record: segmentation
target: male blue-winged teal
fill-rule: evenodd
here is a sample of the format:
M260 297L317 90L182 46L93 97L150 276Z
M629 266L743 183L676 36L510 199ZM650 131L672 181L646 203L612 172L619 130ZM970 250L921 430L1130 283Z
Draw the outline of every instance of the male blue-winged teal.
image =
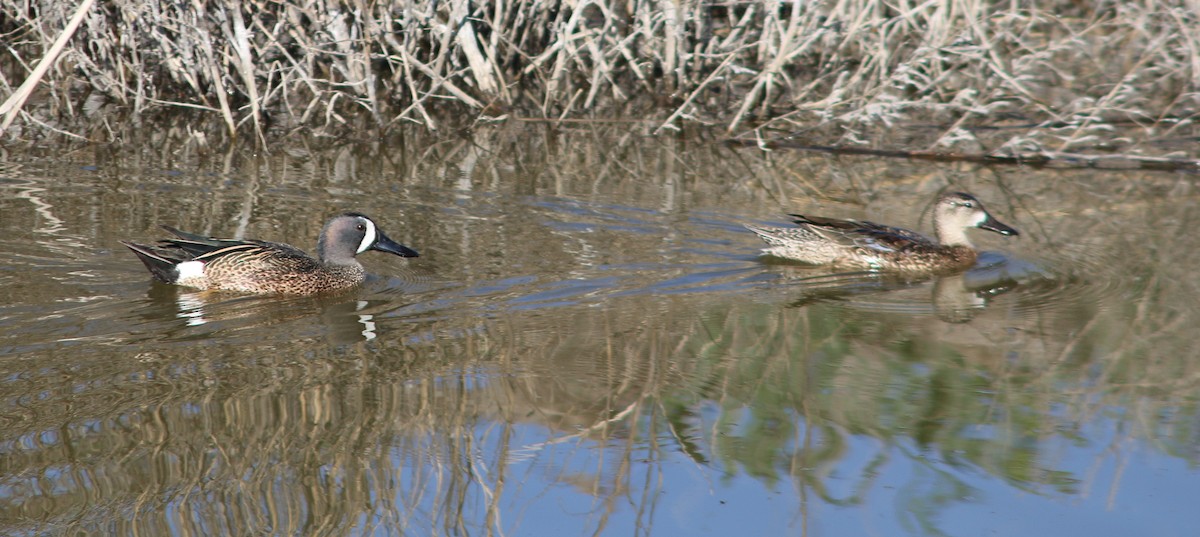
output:
M219 289L261 294L299 294L304 295L345 290L361 284L366 279L366 271L354 256L369 250L382 251L404 257L418 257L417 252L388 238L370 218L358 213L344 213L333 218L325 225L318 240L315 259L297 248L286 244L255 240L218 239L188 233L166 226L161 226L177 238L163 240L152 246L123 241L139 258L158 281L201 289Z
M935 241L910 230L862 221L791 215L798 226L791 228L769 228L745 225L772 247L763 250L765 254L815 265L822 265L836 268L908 273L947 273L969 268L976 262L977 254L966 234L967 228L976 227L1007 235L1019 235L1018 231L1000 222L990 215L979 200L967 193L953 192L939 196L934 211Z

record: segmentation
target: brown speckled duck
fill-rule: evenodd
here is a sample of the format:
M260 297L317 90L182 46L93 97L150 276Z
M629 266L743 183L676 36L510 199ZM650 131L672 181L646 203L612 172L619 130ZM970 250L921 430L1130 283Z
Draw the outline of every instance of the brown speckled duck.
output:
M210 238L185 232L166 226L161 226L177 238L163 240L152 246L123 241L139 258L158 281L201 289L218 289L260 294L291 294L306 295L347 290L361 284L366 278L365 268L356 260L356 255L369 250L381 251L404 257L417 257L419 252L390 240L370 218L362 214L349 212L336 216L325 225L318 241L315 258L290 245L265 241Z
M769 228L745 225L772 247L763 250L765 254L805 263L843 269L861 269L884 272L917 273L948 273L966 269L974 265L978 255L965 233L968 228L976 227L1008 236L1019 235L1018 231L992 217L977 198L967 193L953 192L939 196L934 211L935 241L910 230L862 221L792 215L796 228Z

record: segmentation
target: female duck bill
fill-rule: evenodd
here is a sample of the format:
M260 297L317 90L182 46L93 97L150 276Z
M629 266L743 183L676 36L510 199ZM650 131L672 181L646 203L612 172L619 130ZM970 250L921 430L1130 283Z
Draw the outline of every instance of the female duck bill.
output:
M986 212L986 218L977 226L981 229L992 231L1005 236L1019 236L1020 234L1017 230L1001 222Z

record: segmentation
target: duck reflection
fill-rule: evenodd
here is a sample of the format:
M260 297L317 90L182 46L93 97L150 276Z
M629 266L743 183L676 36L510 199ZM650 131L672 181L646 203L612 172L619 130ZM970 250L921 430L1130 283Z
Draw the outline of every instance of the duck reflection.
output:
M932 303L936 317L948 323L965 323L973 319L986 308L990 299L1015 289L1020 284L1014 280L1006 278L993 279L968 280L966 273L945 277L937 278L932 288Z
M371 341L380 336L376 315L404 306L391 301L368 300L356 294L309 297L264 297L207 290L199 291L175 286L155 283L148 291L146 308L138 315L168 335L183 330L225 331L234 330L252 333L263 327L296 323L297 337L312 337L312 323L303 321L318 320L325 336L331 343L342 344Z
M838 301L854 309L919 315L930 314L947 323L967 323L985 310L992 299L1044 278L1045 274L1037 267L1025 261L1010 258L991 252L983 252L978 264L966 271L949 275L920 278L899 277L879 272L837 272L805 266L781 265L785 278L791 282L802 284L799 297L789 302L794 308L819 302Z

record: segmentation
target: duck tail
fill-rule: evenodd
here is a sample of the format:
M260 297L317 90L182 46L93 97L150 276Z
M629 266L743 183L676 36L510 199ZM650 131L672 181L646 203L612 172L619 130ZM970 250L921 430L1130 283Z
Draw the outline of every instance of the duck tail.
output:
M132 250L146 267L155 279L165 283L174 283L178 277L178 272L176 268L177 261L166 258L155 252L153 247L124 241L120 242Z
M748 224L742 224L745 228L753 232L761 239L768 244L777 246L786 244L786 242L781 239L779 235L783 230L778 228L772 228L764 227Z

